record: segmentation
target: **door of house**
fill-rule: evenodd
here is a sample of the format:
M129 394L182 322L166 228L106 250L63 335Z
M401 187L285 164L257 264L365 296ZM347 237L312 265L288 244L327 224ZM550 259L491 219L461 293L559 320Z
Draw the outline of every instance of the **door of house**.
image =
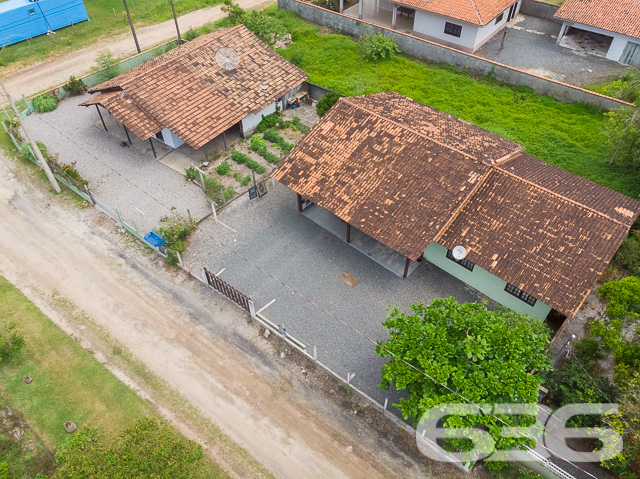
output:
M632 42L628 42L624 50L620 59L620 62L623 63L638 67L640 67L640 44Z

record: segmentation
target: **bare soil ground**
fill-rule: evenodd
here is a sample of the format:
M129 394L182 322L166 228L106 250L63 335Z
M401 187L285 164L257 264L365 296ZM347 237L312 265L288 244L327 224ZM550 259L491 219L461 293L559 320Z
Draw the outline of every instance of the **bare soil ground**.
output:
M30 168L19 162L2 158L0 162L0 223L0 272L56 323L191 438L201 441L209 455L235 477L440 477L469 477L451 466L427 461L417 450L412 439L390 425L384 417L363 406L333 380L272 337L266 339L242 312L178 271L170 270L126 236L121 235L108 217L92 209L79 210L76 201L63 197L54 198Z

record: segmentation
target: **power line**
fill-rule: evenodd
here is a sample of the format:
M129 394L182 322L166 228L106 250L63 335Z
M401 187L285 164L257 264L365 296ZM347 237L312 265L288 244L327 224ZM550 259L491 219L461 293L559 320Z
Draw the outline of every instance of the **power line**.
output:
M446 389L465 402L476 407L481 414L486 414L481 407L465 397L445 384L439 381L386 348L385 346L368 336L334 314L328 311L309 298L305 296L297 290L236 251L225 243L216 239L208 233L204 233L214 242L222 246L236 256L268 276L275 281L279 283L291 292L298 296L321 311L328 316L337 321L375 346L378 346L394 358L402 362L410 368ZM169 207L111 167L106 163L77 143L62 131L58 130L55 126L43 119L40 115L36 115L36 117L64 137L81 150L85 152L91 157L108 168L143 193L168 210L173 211ZM517 428L513 429L522 437L531 441L546 450L554 456L564 461L594 479L598 479L596 476L581 468L569 460L547 448L544 444L539 444L537 440L525 434ZM487 414L504 425L511 428L513 426L494 414Z

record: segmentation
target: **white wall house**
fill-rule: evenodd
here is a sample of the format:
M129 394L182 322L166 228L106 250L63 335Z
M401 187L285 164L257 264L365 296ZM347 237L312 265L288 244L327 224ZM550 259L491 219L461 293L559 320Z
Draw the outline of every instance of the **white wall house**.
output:
M514 7L507 8L485 25L479 25L463 21L443 15L416 9L413 30L413 34L422 38L470 53L474 53L478 49L506 25L509 19L517 15L521 2L516 2ZM511 17L508 15L511 9Z
M579 46L581 50L585 50L584 45L592 47L585 52L603 56L610 60L640 67L640 0L617 0L613 3L609 0L566 0L554 16L564 21L557 42L561 46L576 48L576 42L571 41L571 36L583 36Z

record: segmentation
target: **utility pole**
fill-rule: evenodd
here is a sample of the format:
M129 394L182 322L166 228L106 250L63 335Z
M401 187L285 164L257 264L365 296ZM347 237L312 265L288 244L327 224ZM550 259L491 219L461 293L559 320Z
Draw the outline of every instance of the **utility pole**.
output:
M178 45L182 44L182 42L179 28L175 11L173 0L170 0L170 2L174 19L175 24L177 33Z
M28 142L30 143L34 153L39 161L56 193L60 193L61 191L60 187L49 166L42 154L35 141L29 136L26 126L22 124L23 131ZM17 118L21 117L16 107L3 82L0 79L0 86L9 102L12 109Z
M142 52L141 51L135 32L132 22L129 10L127 4L126 0L123 0L124 5L128 20L136 46L138 54Z

